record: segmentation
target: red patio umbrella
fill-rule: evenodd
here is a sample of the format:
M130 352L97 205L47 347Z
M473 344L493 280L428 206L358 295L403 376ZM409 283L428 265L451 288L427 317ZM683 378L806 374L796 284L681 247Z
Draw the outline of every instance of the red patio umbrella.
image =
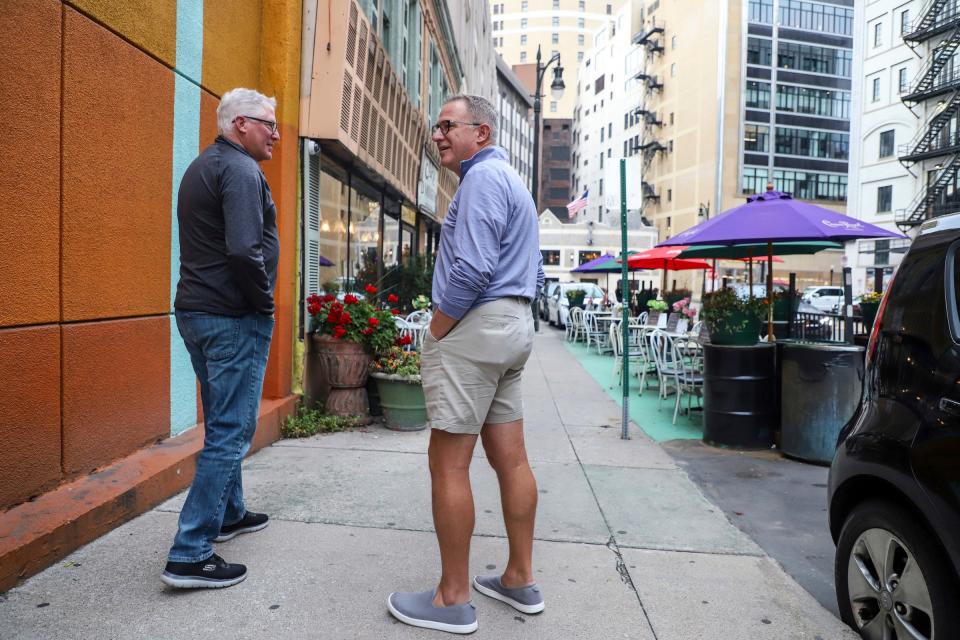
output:
M636 253L628 257L627 264L629 268L652 269L659 269L664 271L661 293L666 291L666 272L671 270L675 271L701 269L709 269L710 265L705 261L697 259L681 259L677 257L687 246L670 246L668 247L656 247Z

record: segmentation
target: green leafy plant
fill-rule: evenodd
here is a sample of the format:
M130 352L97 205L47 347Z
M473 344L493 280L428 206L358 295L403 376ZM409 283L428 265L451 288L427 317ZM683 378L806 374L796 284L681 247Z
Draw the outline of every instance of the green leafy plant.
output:
M655 311L662 312L667 311L668 305L665 301L653 299L646 301L647 308L651 311Z
M407 377L420 376L421 366L420 354L415 351L405 351L398 347L392 347L378 355L372 363L370 369L372 373L378 373L389 374Z
M411 301L411 305L414 309L419 310L426 310L430 308L431 302L429 296L424 294L420 294Z
M301 438L308 437L321 433L331 433L343 431L363 425L363 419L358 416L334 416L324 414L322 410L308 408L302 400L297 406L295 413L287 417L281 426L281 435L285 438Z
M740 298L732 288L725 288L718 291L705 294L701 314L711 333L732 334L740 333L750 329L766 317L768 306L766 298Z
M582 306L586 295L586 291L582 289L570 289L565 292L565 295L571 307Z
M398 309L381 309L376 304L377 288L372 285L366 285L366 297L362 298L347 293L341 302L332 293L324 296L313 295L309 297L307 309L311 317L310 331L361 344L371 353L379 353L393 346L397 342L398 332L393 316L399 313ZM392 294L388 298L389 302L394 303L398 301L396 296Z

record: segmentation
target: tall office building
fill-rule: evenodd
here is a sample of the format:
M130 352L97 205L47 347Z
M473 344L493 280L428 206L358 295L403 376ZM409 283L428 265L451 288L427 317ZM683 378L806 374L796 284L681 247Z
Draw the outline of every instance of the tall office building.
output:
M532 102L529 92L501 57L497 56L496 62L498 90L499 94L495 103L499 114L498 144L506 150L510 158L511 165L520 175L529 190L532 186Z
M564 77L568 87L575 86L577 66L587 50L593 46L593 33L608 20L622 0L492 0L490 4L493 24L493 41L498 53L511 65L534 63L539 46L544 64L555 52L560 54L561 62L566 71ZM543 118L571 118L576 97L568 89L560 99L552 99L549 95L549 77L544 86L547 95L543 104Z
M661 239L668 238L704 219L743 202L746 195L765 190L767 183L798 198L842 211L846 205L854 19L853 0L729 0L699 4L694 12L688 3L654 2L646 6L643 24L633 41L644 50L642 67L634 76L642 82L642 97L632 115L640 121L640 130L627 145L626 153L639 155L645 202L641 213L657 227ZM806 257L787 257L779 270L797 272L800 284L819 283L838 278L843 259L837 251ZM689 273L680 280L695 286L699 278ZM630 114L620 114L630 129Z

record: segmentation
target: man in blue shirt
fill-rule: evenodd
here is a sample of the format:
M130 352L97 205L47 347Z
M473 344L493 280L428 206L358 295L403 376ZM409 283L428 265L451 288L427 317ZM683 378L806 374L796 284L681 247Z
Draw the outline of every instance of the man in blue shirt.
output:
M436 590L391 594L387 605L393 615L407 624L457 633L469 633L477 629L476 612L470 600L469 551L475 516L468 470L477 438L481 437L488 461L497 473L509 546L509 559L501 576L478 576L473 579L474 589L528 614L541 612L545 605L532 573L532 551L538 489L527 459L524 442L521 373L532 349L534 332L530 304L543 282L542 259L539 248L537 212L531 195L509 163L507 153L495 144L498 114L490 102L479 96L459 95L447 100L431 133L444 167L460 174L461 183L444 219L433 281L434 314L422 348L422 376L431 433L429 451L434 521L441 554L442 574Z

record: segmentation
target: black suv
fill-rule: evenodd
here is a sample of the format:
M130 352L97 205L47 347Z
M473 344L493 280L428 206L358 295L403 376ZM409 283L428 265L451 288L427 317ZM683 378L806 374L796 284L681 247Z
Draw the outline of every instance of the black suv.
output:
M829 503L830 528L837 547L834 575L842 619L869 640L960 639L960 382L960 214L956 214L924 222L882 300L868 345L863 394L859 407L842 432L830 472Z

